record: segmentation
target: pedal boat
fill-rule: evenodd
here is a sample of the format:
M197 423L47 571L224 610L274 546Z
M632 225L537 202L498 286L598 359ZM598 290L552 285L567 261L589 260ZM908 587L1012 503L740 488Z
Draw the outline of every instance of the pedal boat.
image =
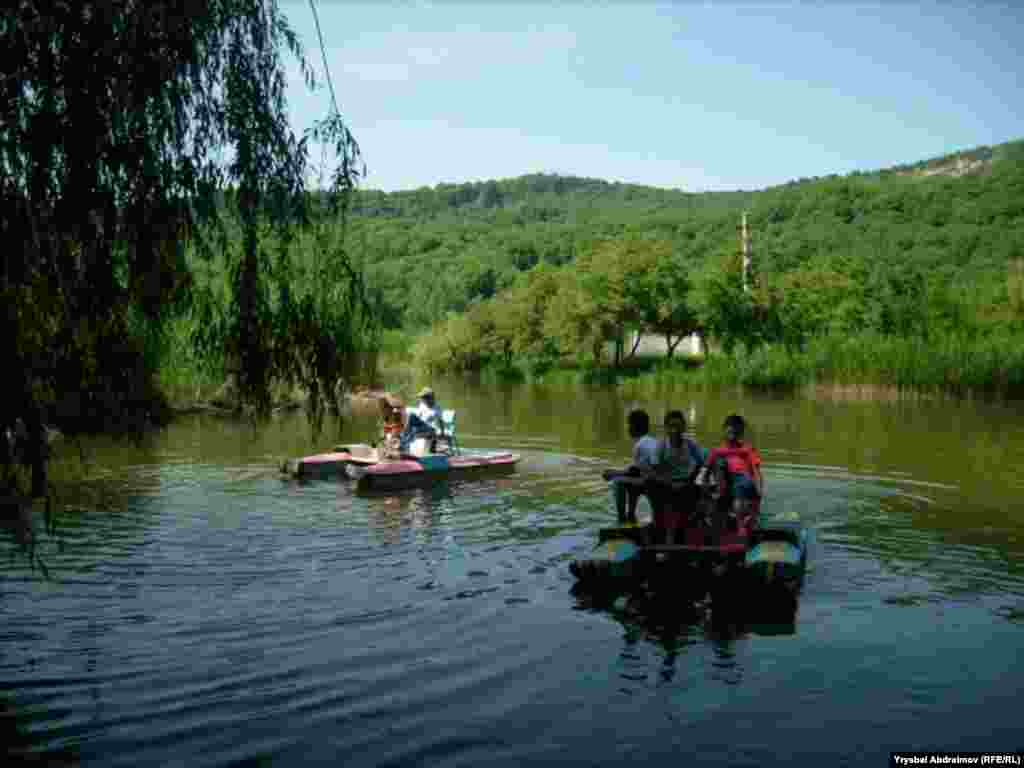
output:
M397 459L383 459L377 448L363 444L337 445L333 451L286 461L282 469L288 475L299 478L346 477L356 481L358 491L386 491L417 487L442 479L453 480L471 479L483 475L490 476L512 473L521 456L510 452L480 453L462 452L452 455L442 453L419 455L406 454Z
M618 525L599 530L597 545L588 558L570 562L569 569L582 589L620 591L642 583L667 585L671 588L693 593L697 597L727 593L773 597L792 603L802 585L807 563L807 531L797 522L781 521L763 522L758 498L745 514L736 515L731 512L731 499L721 497L717 485L712 489L704 488L687 498L698 498L687 507L676 501L666 513L655 517L660 523ZM673 528L672 543L667 543L669 525Z

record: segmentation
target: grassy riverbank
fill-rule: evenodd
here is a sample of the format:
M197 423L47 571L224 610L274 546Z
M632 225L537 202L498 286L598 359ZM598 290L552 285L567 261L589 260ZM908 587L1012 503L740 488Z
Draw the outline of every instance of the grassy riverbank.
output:
M676 389L718 389L739 388L767 392L805 392L823 394L854 391L880 397L901 394L932 394L957 397L990 396L1013 398L1024 396L1024 336L1005 336L976 340L951 338L925 343L919 340L880 336L821 337L811 340L802 351L790 351L780 346L763 346L751 352L713 353L705 358L680 356L670 360L660 356L639 356L617 369L584 363L549 366L484 366L479 373L484 379L602 385L615 384L639 395Z
M157 373L157 386L170 405L172 411L177 413L229 411L235 410L235 393L224 375L217 373L197 357L189 343L187 321L177 321L170 324L162 342L161 363ZM299 406L306 400L306 393L297 387L276 383L271 385L271 399L274 410Z
M162 358L164 362L158 372L157 383L160 391L176 412L231 410L233 406L233 394L223 375L214 373L195 356L187 340L187 323L179 322L172 325L163 343ZM410 393L426 375L417 370L411 361L410 350L415 337L399 331L385 331L382 335L379 348L378 366L374 375L353 383L356 392L386 388ZM293 408L305 404L308 393L300 387L276 384L270 388L274 410Z
M737 386L766 391L790 391L802 389L840 389L861 388L959 396L986 395L1013 397L1024 395L1024 338L1008 336L977 341L951 338L926 343L921 340L882 336L820 337L811 340L803 351L792 352L778 346L764 346L748 354L712 355L701 364L660 362L638 380L645 386L684 385L709 388Z
M532 382L550 385L566 384L615 385L638 395L681 389L710 390L737 388L766 392L804 392L817 395L851 394L872 397L916 394L960 397L987 396L1011 398L1024 397L1024 334L1007 334L978 339L952 337L931 341L876 335L813 338L802 351L790 351L779 345L765 345L751 352L713 353L706 358L676 355L671 361L662 356L642 355L626 361L617 369L588 362L533 361L505 367L492 362L469 374L489 380ZM225 406L225 379L208 374L188 353L186 345L179 343L167 351L169 364L160 370L159 386L177 411L201 405ZM414 352L424 335L388 330L381 339L378 371L372 385L411 396L416 388L433 376L451 373L435 368L432 372ZM301 404L306 394L297 389L278 388L273 394L276 407Z

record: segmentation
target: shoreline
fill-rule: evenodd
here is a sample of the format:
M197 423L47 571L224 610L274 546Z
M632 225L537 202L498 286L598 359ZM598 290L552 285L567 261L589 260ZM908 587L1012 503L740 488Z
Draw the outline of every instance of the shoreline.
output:
M688 371L629 369L614 370L594 367L555 367L539 375L526 374L516 369L512 376L502 369L486 367L479 371L454 374L456 380L483 383L515 383L557 387L566 385L626 390L630 395L643 396L646 390L661 391L668 389L689 392L716 391L734 391L763 396L782 396L814 401L861 402L944 401L1014 403L1023 400L1022 394L1002 389L904 385L879 383L865 380L860 382L819 380L771 385L730 380L703 381L694 375L700 368ZM168 411L171 418L200 415L228 418L244 416L239 408L217 397L168 401ZM380 398L395 392L376 387L359 389L345 394L343 406L359 411L375 409ZM305 396L294 396L274 401L269 412L273 416L303 410L306 406Z
M717 355L704 359L692 357L669 360L647 357L635 359L618 368L590 363L546 366L536 371L517 364L509 368L488 363L475 370L456 373L457 377L479 382L524 383L543 386L577 386L620 389L639 396L654 391L739 391L768 396L787 396L815 400L948 400L1018 402L1024 399L1024 355L1014 353L995 365L982 366L928 365L916 360L882 361L875 368L862 364L853 369L808 359L796 359L787 353L771 350L744 357Z
M215 397L208 399L169 401L168 406L172 417L194 415L211 415L229 417L241 415L241 409L235 404L231 404L220 398ZM390 393L382 389L362 389L345 394L344 403L355 407L376 406L380 397ZM272 415L300 410L306 406L306 396L295 396L272 402L270 411Z
M607 370L595 375L594 369L569 368L561 369L556 368L539 375L510 375L501 371L484 369L473 373L455 375L458 380L514 385L518 384L557 388L566 386L617 390L636 397L667 391L692 392L740 392L763 397L791 397L795 399L818 401L869 402L936 401L1018 403L1024 400L1024 391L977 387L962 387L920 386L878 383L870 381L826 380L769 385L730 380L703 381L689 376L665 376L655 372L632 373Z

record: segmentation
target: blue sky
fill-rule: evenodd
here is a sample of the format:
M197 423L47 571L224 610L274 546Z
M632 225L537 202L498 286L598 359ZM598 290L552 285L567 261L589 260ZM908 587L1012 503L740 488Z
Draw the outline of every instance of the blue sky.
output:
M548 171L695 191L762 188L797 178L885 167L1024 136L1024 4L968 3L879 4L641 3L344 2L316 0L339 107L361 146L369 172L361 187L392 190ZM289 101L293 126L301 132L330 108L326 87L310 94L294 64L289 62ZM281 4L317 73L323 69L309 0Z

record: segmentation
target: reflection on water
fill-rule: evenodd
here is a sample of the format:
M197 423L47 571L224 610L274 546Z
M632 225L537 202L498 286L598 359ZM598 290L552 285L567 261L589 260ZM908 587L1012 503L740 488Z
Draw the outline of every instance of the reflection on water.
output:
M743 659L737 655L737 644L751 636L774 637L796 636L797 630L797 612L787 605L757 603L743 600L721 603L713 607L708 599L694 600L691 592L664 587L650 590L646 585L621 593L589 592L575 584L571 592L575 600L574 609L607 616L622 627L623 647L619 655L622 679L636 683L662 685L672 683L680 673L693 685L693 677L699 675L707 682L715 681L732 685L741 684L743 676Z
M1024 676L1018 652L1024 629L1020 463L1024 455L1024 418L1008 407L970 403L840 403L686 395L638 402L605 390L552 391L530 386L490 389L454 384L443 388L445 404L457 408L465 447L514 449L524 457L515 475L372 496L357 496L348 481L285 482L276 470L282 458L324 448L297 413L261 429L198 417L183 420L140 446L95 444L92 477L66 481L64 503L48 530L41 508L0 530L0 686L7 699L1 718L9 749L73 758L90 765L237 764L455 765L572 762L614 764L645 760L764 765L820 758L849 764L902 748L1015 749L1020 743L1014 707ZM657 421L671 408L687 409L700 442L713 443L726 413L743 412L767 464L767 517L801 520L812 529L810 568L795 619L754 613L748 604L728 613L656 592L597 602L573 595L567 562L586 555L612 516L600 469L624 463L630 451L624 415L639 404ZM323 427L339 441L367 441L374 417L356 413ZM33 570L22 547L26 529L49 573Z

